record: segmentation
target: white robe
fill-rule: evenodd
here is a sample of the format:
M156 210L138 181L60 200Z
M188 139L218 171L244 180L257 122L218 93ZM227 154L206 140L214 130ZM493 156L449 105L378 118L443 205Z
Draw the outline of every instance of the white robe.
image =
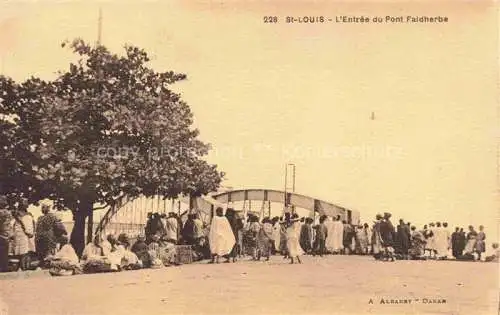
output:
M328 218L326 226L328 231L326 242L326 247L328 251L340 251L343 247L343 237L344 227L341 221L334 221L330 218Z
M281 228L279 223L277 222L273 227L272 237L275 247L276 250L279 250L280 246L281 236Z
M426 248L428 249L435 250L436 248L435 240L436 238L436 229L435 227L431 227L430 226L429 231L432 232L432 236L427 239L427 241Z
M166 228L166 235L167 239L169 239L177 241L178 231L178 224L177 219L173 217L169 217L166 221L165 230Z
M54 259L64 261L66 261L72 264L77 265L79 262L78 256L77 256L75 251L71 245L70 244L66 244L54 255Z
M438 258L439 257L443 257L448 255L449 237L449 231L448 231L441 227L437 228L435 228L433 232L434 234L433 241L434 245L434 249L436 250Z
M209 243L210 249L212 254L221 256L229 254L235 244L235 238L230 225L226 217L214 216L212 220L209 235Z
M299 256L303 255L304 253L300 245L299 240L300 235L301 225L298 221L292 224L292 225L288 227L286 231L287 243L288 252L289 256L293 258Z

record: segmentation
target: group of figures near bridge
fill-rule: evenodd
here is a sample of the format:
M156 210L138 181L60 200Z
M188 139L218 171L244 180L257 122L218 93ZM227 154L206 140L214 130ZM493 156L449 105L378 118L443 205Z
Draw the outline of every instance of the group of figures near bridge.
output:
M321 256L330 254L361 255L372 255L377 260L383 261L408 260L421 260L434 259L441 260L452 259L466 261L498 261L499 254L497 242L492 244L494 255L484 256L486 245L484 228L480 226L477 233L471 225L467 234L457 227L454 233L449 232L447 223L436 222L425 225L421 231L401 219L396 227L391 222L391 214L377 215L372 226L367 223L358 225L353 225L345 221L341 221L340 216L332 217L324 215L320 217L318 224L314 224L314 218L300 218L295 214L286 213L284 217L265 218L260 222L255 215L249 214L245 225L242 219L236 218L231 209L225 214L232 233L227 232L229 228L219 229L225 233L217 233L225 236L225 240L219 242L227 244L234 244L232 248L227 247L222 255L212 250L212 262L215 257L225 256L228 262L232 256L235 261L236 256L249 255L255 260L259 260L263 257L269 259L270 255L280 253L293 264L295 260L300 263L300 256L304 254ZM222 220L223 216L219 213L216 217Z
M301 263L301 255L355 254L360 255L372 255L376 260L391 261L398 259L449 259L466 260L497 261L500 255L497 244L492 244L494 255L484 256L486 245L486 235L481 225L477 233L471 225L467 234L458 228L454 233L449 233L447 223L432 223L420 230L401 219L396 227L391 223L391 214L377 215L373 224L353 225L336 217L321 216L317 222L312 218L300 218L296 213L286 213L281 217L259 219L255 214L249 213L246 217L233 209L217 208L209 224L205 224L193 210L184 222L176 213L163 214L149 213L144 232L134 242L124 233L117 235L109 234L105 238L98 235L80 252L76 252L68 242L67 233L62 223L47 205L42 206L42 215L36 221L27 210L27 203L20 203L16 211L8 210L6 199L0 195L0 266L2 272L9 271L9 262L16 261L25 267L21 269L48 268L52 275L68 275L152 268L158 268L207 259L211 263L219 263L222 257L229 263L246 256L255 261L268 260L271 255L281 255L292 263Z

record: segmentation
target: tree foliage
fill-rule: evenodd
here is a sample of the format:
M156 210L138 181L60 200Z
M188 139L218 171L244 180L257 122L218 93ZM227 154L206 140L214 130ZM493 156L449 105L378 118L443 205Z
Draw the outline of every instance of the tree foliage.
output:
M222 173L203 159L211 147L198 139L199 131L192 128L193 115L188 105L169 88L174 83L186 79L186 75L173 72L158 72L148 67L149 57L144 50L127 45L123 56L111 53L103 46L93 47L79 39L63 44L73 50L79 57L77 62L71 63L68 70L60 73L56 80L50 82L35 77L19 84L6 77L0 77L0 126L2 134L0 141L0 193L13 193L27 197L33 202L45 198L53 199L59 207L66 207L85 218L93 203L112 204L115 199L121 195L137 196L141 194L148 196L159 194L166 198L180 195L201 195L217 189L223 177Z

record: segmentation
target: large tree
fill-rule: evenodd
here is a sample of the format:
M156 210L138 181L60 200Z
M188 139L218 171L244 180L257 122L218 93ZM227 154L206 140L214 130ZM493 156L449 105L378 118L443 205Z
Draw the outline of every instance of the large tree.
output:
M2 149L13 153L4 159L6 165L25 177L14 187L2 187L4 191L17 189L34 200L47 197L55 200L58 206L72 209L75 222L70 241L79 255L84 248L85 219L92 214L95 204L112 205L119 196L161 195L165 198L174 198L180 194L191 195L201 195L217 189L223 177L216 167L207 163L204 159L210 147L198 139L199 132L192 127L193 116L188 105L169 87L174 83L185 79L186 75L172 72L156 72L148 66L149 58L145 51L136 47L126 46L124 56L111 53L103 46L94 47L81 40L76 40L68 45L79 57L77 63L71 63L68 71L60 73L57 79L49 82L34 78L20 84L4 78L0 91L5 91L2 104L3 113L15 118L14 122L1 122L2 134L8 134L9 149ZM0 174L8 179L15 174ZM26 157L20 164L17 159L22 156Z

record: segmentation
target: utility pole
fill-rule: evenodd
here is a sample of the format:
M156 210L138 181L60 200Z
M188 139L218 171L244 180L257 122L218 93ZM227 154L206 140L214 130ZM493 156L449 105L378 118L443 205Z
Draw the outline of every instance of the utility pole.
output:
M87 243L88 243L92 242L93 238L93 211L92 209L88 215L87 222ZM98 31L97 38L96 47L99 47L101 44L102 30L102 8L99 8L98 27ZM96 79L100 80L100 77Z
M97 42L97 46L101 45L102 35L102 8L99 8L98 28Z
M289 192L295 192L295 178L296 168L295 164L289 163L285 165L285 178L284 199L284 212L288 211L289 204L289 200L288 196ZM288 173L291 172L291 177L292 181L290 184L289 181ZM292 213L296 212L295 211L294 207L292 205Z

